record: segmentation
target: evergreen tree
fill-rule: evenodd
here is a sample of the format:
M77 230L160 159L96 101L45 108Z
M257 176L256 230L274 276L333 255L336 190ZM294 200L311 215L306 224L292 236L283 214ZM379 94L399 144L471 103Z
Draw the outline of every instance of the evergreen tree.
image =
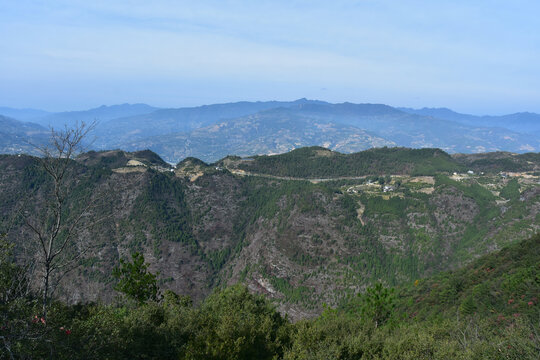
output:
M122 259L120 261L120 266L113 270L113 276L119 280L114 289L124 294L129 298L141 303L153 300L157 300L159 297L159 289L157 285L156 275L149 272L148 270L148 266L145 262L143 254L136 252L132 254L132 262L128 262Z
M365 293L361 295L362 299L361 312L363 318L371 320L375 325L376 328L388 321L392 314L395 303L394 289L384 287L381 283L377 283L372 287L368 288Z

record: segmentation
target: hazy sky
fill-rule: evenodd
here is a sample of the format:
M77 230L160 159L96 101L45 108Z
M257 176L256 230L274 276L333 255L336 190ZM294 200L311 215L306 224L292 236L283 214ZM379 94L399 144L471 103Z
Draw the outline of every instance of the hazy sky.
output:
M303 97L338 102L366 102L415 107L449 107L462 112L498 114L522 111L540 112L540 1L469 1L454 0L398 1L292 1L190 1L46 0L42 1L0 0L0 106L43 108L47 110L72 110L112 104L142 102L157 106L175 107L244 100L291 100Z

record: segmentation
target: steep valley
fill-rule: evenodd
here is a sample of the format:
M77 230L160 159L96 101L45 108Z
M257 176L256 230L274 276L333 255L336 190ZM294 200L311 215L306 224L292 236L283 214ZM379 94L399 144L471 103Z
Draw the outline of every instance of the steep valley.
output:
M484 254L529 237L540 230L540 162L537 154L516 155L501 153L451 156L438 149L378 149L346 155L319 148L304 148L282 155L247 158L227 157L211 165L190 157L172 167L150 151L130 153L119 151L90 152L79 156L71 171L67 218L83 211L83 204L91 202L95 205L82 222L74 252L86 249L79 265L62 280L56 296L71 303L114 299L112 269L132 252L141 251L159 277L160 285L200 301L216 287L243 281L251 291L273 298L281 310L295 320L320 314L323 304L337 305L378 280L390 285L402 284L466 264ZM35 241L22 219L38 215L44 207L49 184L35 157L7 155L0 157L0 213L2 229L17 245L17 257L22 264L35 258ZM100 223L88 227L97 217Z

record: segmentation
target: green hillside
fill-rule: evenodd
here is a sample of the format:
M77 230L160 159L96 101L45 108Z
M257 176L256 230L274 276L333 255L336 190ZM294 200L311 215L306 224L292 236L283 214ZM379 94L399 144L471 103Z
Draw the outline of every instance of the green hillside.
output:
M0 358L111 359L530 359L538 358L539 235L540 225L540 189L534 154L526 156L527 172L505 171L508 155L484 155L493 171L470 170L475 158L456 159L439 150L379 149L345 156L322 148L308 148L273 157L227 158L213 165L190 157L172 168L152 152L105 151L82 154L68 169L63 217L68 224L83 213L76 235L66 248L66 256L84 253L70 272L56 272L53 281L60 280L46 319L41 319L39 246L26 225L26 220L36 221L47 212L47 200L54 188L36 158L28 156L0 156L0 240ZM256 166L260 159L267 168L243 170L238 165ZM282 159L270 167L267 159Z
M63 278L56 294L69 303L84 301L114 302L111 279L114 264L134 251L144 253L163 287L201 301L217 287L242 282L255 292L273 299L280 310L295 320L317 316L325 304L334 306L377 281L396 286L467 264L480 256L529 237L540 230L540 178L532 172L510 174L453 172L454 160L440 150L381 149L344 156L321 148L306 148L278 156L259 159L284 159L273 167L285 169L294 162L314 164L312 175L327 176L326 181L295 177L278 177L253 171L241 172L234 164L251 163L238 157L228 157L219 163L210 165L190 157L172 168L150 152L127 153L122 151L92 152L79 156L69 173L69 191L66 200L66 221L74 219L89 201L95 201L95 210L86 214L70 251L89 246L78 266ZM35 158L24 156L1 156L0 161L0 228L16 246L14 250L21 265L33 261L37 245L21 215L41 215L52 186ZM365 165L359 178L343 176L350 169L333 165L354 160ZM99 226L87 227L95 217L100 219ZM321 173L327 165L333 172ZM430 172L416 171L421 165ZM39 279L35 277L33 286L38 286Z
M468 266L452 272L444 272L434 277L419 279L410 285L399 287L393 291L376 286L346 302L337 310L328 309L320 316L314 320L297 323L292 348L285 357L289 359L321 359L325 358L346 359L537 359L540 354L539 318L540 272L540 235L534 237L478 259ZM379 320L378 327L374 322L375 318Z
M403 289L400 294L401 297L414 300L410 302L401 301L401 310L409 313L420 319L428 319L451 318L457 314L468 315L491 320L493 324L510 321L514 318L523 318L532 323L538 323L539 310L538 305L538 297L540 293L540 234L531 238L505 248L500 251L483 256L472 263L458 270L451 272L445 272L427 279L421 279L412 286Z
M68 306L60 302L53 304L47 320L33 315L40 310L33 297L3 297L0 306L2 317L0 353L1 358L113 359L410 359L537 359L540 354L539 318L540 272L540 235L480 258L462 269L415 281L411 284L392 289L379 283L359 293L335 309L327 307L317 318L292 323L278 312L269 300L259 295L253 295L245 286L237 285L218 289L200 303L194 306L189 298L169 291L157 295L158 301L148 297L137 303L123 296L113 305L93 304ZM10 284L5 277L18 274L19 269L9 262L9 249L2 244L0 255L0 289L6 291ZM128 277L124 280L135 284L136 279Z
M417 175L430 175L441 172L450 173L456 171L461 171L465 168L456 162L446 153L438 149L377 148L351 154L343 154L319 147L308 147L294 150L285 154L268 156L257 156L240 163L236 166L240 169L252 172L278 176L312 178L343 177L355 177L369 175L402 174Z
M320 147L304 147L279 155L271 155L257 156L226 162L230 167L256 173L283 177L318 178L345 177L356 177L368 175L384 175L391 174L414 175L431 175L442 173L465 172L469 170L488 173L533 171L540 172L540 158L538 153L516 154L500 152L477 154L456 154L451 156L440 149L414 149L394 147L375 148L351 154L344 154ZM226 158L217 163L224 164Z

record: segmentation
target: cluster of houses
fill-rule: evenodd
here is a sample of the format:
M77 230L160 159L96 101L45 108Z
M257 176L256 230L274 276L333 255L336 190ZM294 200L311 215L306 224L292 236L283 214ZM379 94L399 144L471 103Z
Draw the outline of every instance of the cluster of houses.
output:
M390 185L385 185L383 186L382 187L382 192L386 193L387 192L391 192L395 190L395 187ZM359 189L358 189L353 186L352 186L347 189L348 194L349 193L351 193L356 194L360 192ZM367 185L374 185L376 184L368 180Z

